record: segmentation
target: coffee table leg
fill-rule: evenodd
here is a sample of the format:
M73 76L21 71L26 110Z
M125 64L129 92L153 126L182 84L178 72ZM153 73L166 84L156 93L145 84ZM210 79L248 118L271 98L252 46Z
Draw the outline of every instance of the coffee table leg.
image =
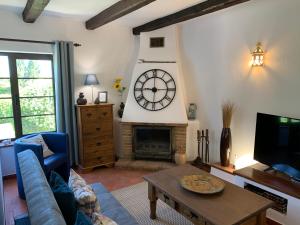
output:
M257 216L257 225L266 225L266 211L262 212Z
M156 190L154 186L152 186L149 182L148 184L148 196L150 203L150 218L152 219L156 219L156 207L157 203Z

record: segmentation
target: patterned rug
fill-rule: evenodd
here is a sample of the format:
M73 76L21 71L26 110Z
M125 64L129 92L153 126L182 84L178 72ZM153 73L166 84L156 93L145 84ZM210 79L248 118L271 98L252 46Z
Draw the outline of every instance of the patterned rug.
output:
M121 203L123 207L127 209L130 214L136 219L139 224L144 225L192 225L192 223L190 222L170 207L166 204L159 200L157 202L157 220L151 220L149 216L150 211L149 207L148 192L147 188L148 188L146 181L138 184L121 189L112 192L115 198Z

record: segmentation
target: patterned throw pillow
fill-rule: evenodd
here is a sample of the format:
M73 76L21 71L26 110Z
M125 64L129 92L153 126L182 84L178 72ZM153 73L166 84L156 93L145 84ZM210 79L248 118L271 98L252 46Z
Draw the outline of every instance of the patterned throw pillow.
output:
M43 138L41 134L39 134L29 138L25 138L21 140L22 143L33 144L38 144L42 145L43 151L43 157L45 158L50 156L54 154L48 147Z
M119 225L116 222L111 219L100 213L93 213L91 219L91 220L93 224L94 225Z
M75 171L71 169L70 174L68 185L69 187L73 192L78 205L78 209L82 210L85 214L91 217L94 212L100 213L100 206L95 193L91 187L91 186L87 185L84 179L78 175Z

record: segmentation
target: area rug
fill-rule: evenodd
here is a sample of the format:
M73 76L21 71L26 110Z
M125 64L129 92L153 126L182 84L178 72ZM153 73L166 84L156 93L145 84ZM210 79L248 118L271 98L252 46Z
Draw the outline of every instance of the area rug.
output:
M148 187L146 181L138 184L121 189L112 192L115 198L121 203L123 207L127 209L130 214L136 219L139 224L144 225L192 225L192 223L190 222L170 207L166 204L159 200L157 202L157 219L151 220L149 216L150 212L148 196Z

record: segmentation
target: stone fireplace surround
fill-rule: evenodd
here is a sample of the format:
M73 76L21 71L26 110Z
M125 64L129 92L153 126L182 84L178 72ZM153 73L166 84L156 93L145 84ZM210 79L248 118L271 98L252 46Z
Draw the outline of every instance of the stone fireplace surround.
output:
M134 158L133 149L133 145L134 139L133 134L134 126L147 126L160 127L158 126L165 127L169 127L171 128L172 136L171 141L172 139L172 145L174 154L177 153L186 153L186 140L187 124L162 123L151 123L129 122L121 122L121 147L120 156L119 154L120 159L131 160L135 159Z

